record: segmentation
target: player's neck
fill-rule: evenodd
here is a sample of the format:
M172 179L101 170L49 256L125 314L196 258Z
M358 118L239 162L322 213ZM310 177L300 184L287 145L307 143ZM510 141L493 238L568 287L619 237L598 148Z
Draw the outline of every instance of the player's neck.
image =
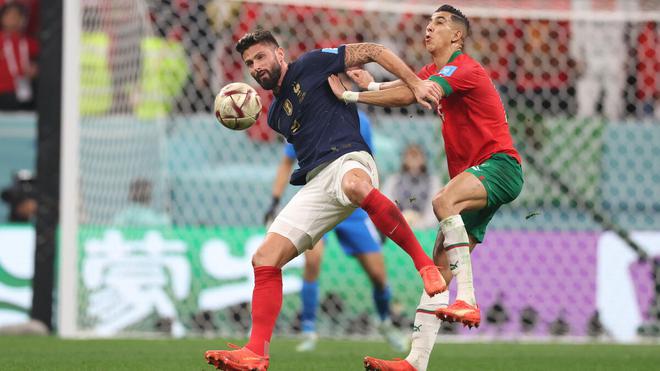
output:
M433 61L436 66L436 67L440 68L446 65L454 54L455 53L461 49L450 47L436 53L432 54Z
M281 86L285 76L288 70L288 63L286 63L282 66L281 70L281 74L276 87L274 88L273 89L273 93L275 96L279 95L280 89L281 91Z

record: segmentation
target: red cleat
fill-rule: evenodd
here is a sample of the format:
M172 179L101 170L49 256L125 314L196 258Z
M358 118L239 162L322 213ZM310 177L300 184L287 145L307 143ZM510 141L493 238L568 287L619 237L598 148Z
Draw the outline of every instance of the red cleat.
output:
M437 309L435 313L438 318L444 321L453 322L458 322L470 328L475 327L479 327L480 321L480 311L477 305L473 306L461 300L456 300L455 302L447 307Z
M383 360L367 356L364 359L364 364L365 370L370 371L418 371L410 363L405 360L398 359L390 360Z
M437 294L444 292L447 288L446 283L439 270L437 266L431 265L425 266L420 269L419 272L422 278L424 285L424 289L429 296L432 297Z
M260 356L245 347L241 348L233 344L227 344L236 350L210 350L205 352L205 358L208 363L216 367L217 369L227 371L266 371L269 366L269 357Z

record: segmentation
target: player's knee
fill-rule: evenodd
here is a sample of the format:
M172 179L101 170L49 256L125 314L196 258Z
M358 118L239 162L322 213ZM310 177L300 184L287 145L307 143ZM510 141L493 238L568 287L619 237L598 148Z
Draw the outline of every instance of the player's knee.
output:
M272 254L269 254L266 249L261 249L261 248L256 251L252 257L252 267L269 266L275 266L277 262L273 258Z
M359 177L350 175L343 178L342 183L342 190L351 202L356 205L360 205L362 202L373 188L371 183Z
M432 205L434 212L439 219L439 215L443 215L447 213L453 206L453 202L445 190L443 189L435 195L432 201Z

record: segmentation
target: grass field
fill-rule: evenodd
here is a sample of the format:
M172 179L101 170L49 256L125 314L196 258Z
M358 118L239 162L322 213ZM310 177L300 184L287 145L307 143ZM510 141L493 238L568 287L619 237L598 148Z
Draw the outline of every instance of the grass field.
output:
M0 370L214 370L204 363L203 354L206 349L224 347L224 340L192 339L176 340L62 340L51 337L0 337ZM439 343L433 353L429 370L478 370L485 371L504 370L509 371L530 370L660 370L660 346L642 345L582 344L538 344L492 343L447 344ZM397 357L383 343L355 341L321 341L316 352L303 354L293 351L296 341L277 339L272 347L270 370L362 370L361 360L365 354L387 358Z

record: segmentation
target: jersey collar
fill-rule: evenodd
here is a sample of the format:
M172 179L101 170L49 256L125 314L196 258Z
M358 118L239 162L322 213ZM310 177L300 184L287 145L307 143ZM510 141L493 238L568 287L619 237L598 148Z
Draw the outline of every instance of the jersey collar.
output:
M458 56L462 54L462 52L461 50L457 50L452 54L447 63L449 63L456 59Z

